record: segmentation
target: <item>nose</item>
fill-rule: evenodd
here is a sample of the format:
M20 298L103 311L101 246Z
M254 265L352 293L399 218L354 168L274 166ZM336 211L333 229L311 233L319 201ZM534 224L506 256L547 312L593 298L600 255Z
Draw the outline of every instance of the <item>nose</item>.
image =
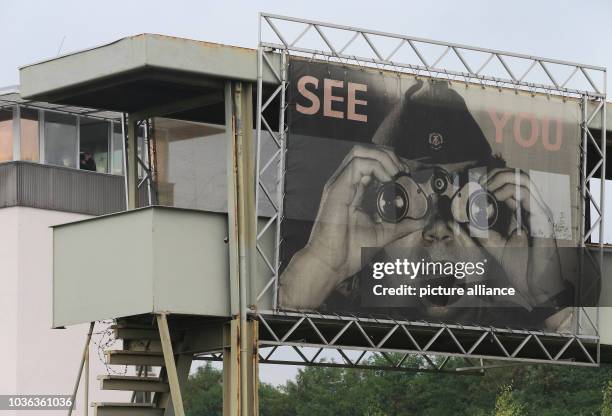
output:
M453 233L447 222L438 216L433 219L427 224L423 230L423 240L430 242L444 242L449 241L453 239Z
M445 242L453 239L453 231L450 227L448 222L444 219L450 218L450 200L447 196L443 196L431 200L433 211L431 213L431 217L427 224L422 231L424 240L428 242Z

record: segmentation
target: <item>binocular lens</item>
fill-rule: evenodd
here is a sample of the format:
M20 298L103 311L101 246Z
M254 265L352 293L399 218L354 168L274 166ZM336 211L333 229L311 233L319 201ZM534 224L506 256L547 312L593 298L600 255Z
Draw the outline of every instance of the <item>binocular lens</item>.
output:
M497 220L498 212L497 202L491 194L485 191L478 191L471 196L468 205L468 216L472 225L479 229L485 230L493 226Z
M405 189L399 183L394 182L384 184L378 192L377 201L377 207L378 213L383 220L387 222L397 223L405 217L409 208L409 200Z
M445 192L448 186L448 178L443 172L437 171L433 174L431 181L432 190L438 194L441 194Z

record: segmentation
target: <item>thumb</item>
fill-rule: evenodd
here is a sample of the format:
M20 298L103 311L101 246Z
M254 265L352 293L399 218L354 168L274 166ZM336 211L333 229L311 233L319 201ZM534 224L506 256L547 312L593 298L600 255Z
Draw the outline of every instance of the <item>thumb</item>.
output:
M380 228L380 236L378 244L380 247L414 233L423 230L426 224L426 220L422 219L415 220L415 219L406 218L398 223L381 222L377 224Z

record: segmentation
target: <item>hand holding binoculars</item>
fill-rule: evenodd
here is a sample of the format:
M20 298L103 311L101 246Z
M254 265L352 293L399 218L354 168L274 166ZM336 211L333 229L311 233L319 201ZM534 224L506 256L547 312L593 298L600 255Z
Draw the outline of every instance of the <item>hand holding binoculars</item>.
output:
M487 230L498 224L500 205L493 195L487 191L475 180L470 180L462 186L458 183L458 177L453 177L441 168L435 168L423 175L423 172L407 173L402 172L394 177L392 181L381 183L374 183L366 190L362 203L362 208L372 215L377 216L383 221L391 223L397 223L407 218L417 220L433 214L436 209L438 214L450 218L459 223L469 225L481 230Z

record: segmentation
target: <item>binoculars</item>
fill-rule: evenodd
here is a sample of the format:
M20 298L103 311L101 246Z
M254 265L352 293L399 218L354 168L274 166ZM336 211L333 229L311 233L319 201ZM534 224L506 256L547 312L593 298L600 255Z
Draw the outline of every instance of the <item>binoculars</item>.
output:
M392 181L381 183L376 183L368 188L365 193L362 204L366 212L375 213L385 222L397 223L407 218L418 220L430 214L435 209L448 212L439 215L451 217L458 223L465 224L480 230L486 230L493 227L498 223L499 211L499 202L476 181L469 181L460 187L457 178L450 175L442 169L435 168L424 173L420 172L410 173L400 173ZM434 195L438 196L436 204L434 200Z

